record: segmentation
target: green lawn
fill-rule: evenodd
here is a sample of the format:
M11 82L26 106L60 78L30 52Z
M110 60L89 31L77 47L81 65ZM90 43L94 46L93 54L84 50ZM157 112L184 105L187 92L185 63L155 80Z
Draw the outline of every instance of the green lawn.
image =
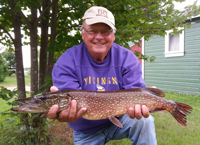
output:
M13 87L17 86L16 76L14 75L10 76L7 76L5 80L2 82L0 82L0 86L9 87ZM25 75L25 84L26 86L30 86L30 75Z

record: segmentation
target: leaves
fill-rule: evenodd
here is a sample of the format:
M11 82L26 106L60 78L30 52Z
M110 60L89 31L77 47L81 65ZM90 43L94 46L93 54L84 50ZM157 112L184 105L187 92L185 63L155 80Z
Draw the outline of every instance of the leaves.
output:
M0 56L0 82L4 81L6 76L7 76L9 72L8 71L8 66L5 59L2 55L1 53Z
M142 59L146 61L153 62L155 61L156 57L154 56L150 56L144 55L140 52L136 51L133 53L140 59Z
M19 91L15 90L11 90L13 91L6 89L8 88L6 88L2 86L0 86L0 98L1 98L6 101L8 101L13 98L17 96L15 95L19 93Z

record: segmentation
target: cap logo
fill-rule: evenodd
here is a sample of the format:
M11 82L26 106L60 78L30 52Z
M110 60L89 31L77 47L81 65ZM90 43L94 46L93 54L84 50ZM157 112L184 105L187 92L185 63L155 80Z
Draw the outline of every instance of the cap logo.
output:
M107 17L108 19L107 12L107 11L100 9L98 9L98 14L96 14L96 16L100 16Z

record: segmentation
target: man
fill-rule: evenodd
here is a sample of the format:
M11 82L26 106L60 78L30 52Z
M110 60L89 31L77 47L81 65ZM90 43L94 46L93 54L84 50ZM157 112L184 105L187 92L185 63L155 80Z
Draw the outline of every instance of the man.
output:
M52 74L54 87L50 88L52 92L65 89L78 89L96 91L106 91L127 89L140 88L146 87L142 75L141 66L136 57L131 51L114 43L115 38L114 34L116 30L115 25L115 20L113 14L107 9L102 7L94 6L86 11L83 17L83 23L81 29L83 42L79 45L73 47L67 50L58 60L54 67ZM67 122L70 127L74 130L74 145L80 145L84 144L89 145L101 145L105 144L110 140L115 140L124 138L128 138L134 142L131 144L156 145L155 129L153 121L154 121L153 117L149 114L148 108L144 105L143 106L137 105L133 108L126 109L128 114L121 116L117 116L124 127L120 128L112 124L109 119L99 120L87 120L81 117L87 110L87 108L83 108L79 110L76 110L77 101L72 100L69 107L65 110L64 110L59 114L58 121L63 122ZM54 119L58 110L58 105L53 105L48 114L48 118Z

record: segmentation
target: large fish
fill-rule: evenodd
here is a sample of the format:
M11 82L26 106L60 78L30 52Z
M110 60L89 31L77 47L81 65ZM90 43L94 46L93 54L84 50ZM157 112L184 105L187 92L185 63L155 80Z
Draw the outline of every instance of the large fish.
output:
M119 115L127 114L127 109L131 107L134 108L135 104L146 105L150 112L155 112L167 110L169 112L170 112L177 121L184 126L186 126L186 117L192 109L192 107L186 104L173 101L162 98L165 96L164 92L156 88L140 88L138 89L123 90L113 91L96 91L74 90L65 90L54 92L45 93L36 95L36 96L24 99L20 99L16 100L20 104L20 107L11 108L11 110L22 113L47 113L51 106L55 104L59 105L59 112L67 108L71 100L77 100L77 111L81 108L87 108L86 113L82 117L89 120L97 120L109 118L111 122L119 127L123 127L117 118L113 117Z

